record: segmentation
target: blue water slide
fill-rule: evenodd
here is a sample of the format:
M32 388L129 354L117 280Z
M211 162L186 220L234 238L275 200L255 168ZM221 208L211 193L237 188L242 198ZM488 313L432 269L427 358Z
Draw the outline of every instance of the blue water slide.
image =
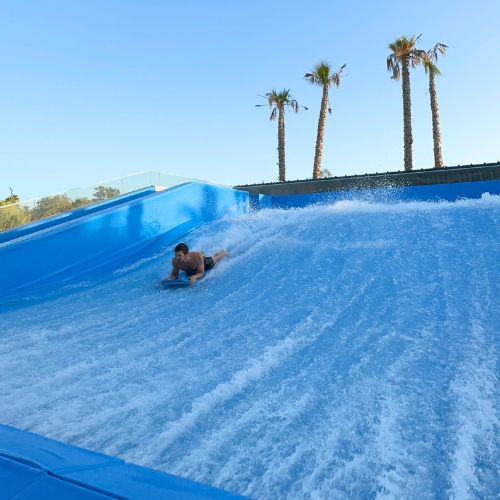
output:
M58 218L51 224L0 244L0 261L2 269L2 279L0 283L0 301L14 297L25 291L58 284L98 269L108 268L126 260L153 241L162 238L167 244L193 229L233 211L244 213L248 210L248 193L202 183L188 183L160 192L147 194L121 203L102 206L100 210L84 215L80 213Z
M154 186L150 186L145 188L128 193L106 200L49 217L32 222L6 231L0 232L0 243L12 240L24 236L28 235L47 228L53 227L59 224L77 219L103 210L104 209L118 206L146 196L155 192Z

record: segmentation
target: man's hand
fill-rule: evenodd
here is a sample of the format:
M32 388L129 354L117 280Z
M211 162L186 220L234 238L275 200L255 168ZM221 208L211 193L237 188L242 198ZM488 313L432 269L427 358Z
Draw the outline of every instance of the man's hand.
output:
M195 275L189 277L189 281L192 285L193 284L195 283L197 279Z

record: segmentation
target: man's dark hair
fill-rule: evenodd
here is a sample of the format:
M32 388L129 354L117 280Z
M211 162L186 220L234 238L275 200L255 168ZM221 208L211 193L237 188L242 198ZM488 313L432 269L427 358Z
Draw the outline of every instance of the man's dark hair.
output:
M174 248L174 252L178 252L180 251L184 253L185 254L189 252L189 247L184 243L180 243Z

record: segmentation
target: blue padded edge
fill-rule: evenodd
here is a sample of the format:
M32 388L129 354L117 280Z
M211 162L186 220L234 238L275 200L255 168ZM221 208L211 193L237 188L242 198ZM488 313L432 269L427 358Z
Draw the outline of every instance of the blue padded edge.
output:
M0 498L32 499L47 498L55 499L142 498L178 498L182 499L211 498L229 499L242 497L204 484L125 462L120 459L69 445L25 431L0 424Z

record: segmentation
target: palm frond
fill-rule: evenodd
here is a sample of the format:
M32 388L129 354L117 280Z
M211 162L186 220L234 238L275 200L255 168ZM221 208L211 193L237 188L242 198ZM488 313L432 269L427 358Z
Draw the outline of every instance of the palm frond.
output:
M442 55L445 53L448 47L447 45L441 43L437 43L434 48L436 53L436 59L438 53Z
M387 58L387 70L392 72L392 79L398 80L400 77L401 65L409 64L412 68L423 62L427 54L425 51L416 48L416 44L422 35L412 36L408 38L404 36L397 38L394 42L390 43L388 47L391 51L391 53Z
M339 86L343 71L347 64L343 64L334 74L330 76L329 81L329 85L334 85L338 87Z
M315 73L306 73L305 77L311 84L320 85L322 84L320 79L318 75Z
M274 89L270 92L266 93L266 95L268 102L269 107L271 107L275 104L276 100L277 93Z
M272 111L270 117L271 121L276 119L280 110L284 110L288 108L295 112L298 112L300 107L302 107L306 110L309 108L300 106L297 100L292 97L289 89L283 89L282 91L278 91L274 89L270 90L272 91L266 93L265 96L260 96L267 99L267 104ZM256 104L255 107L261 107L267 105L262 104Z
M427 58L422 62L425 71L427 74L440 75L441 73L437 66L429 59Z
M436 45L432 48L427 51L427 54L429 58L430 58L432 62L437 62L438 60L438 55L441 54L441 55L445 54L446 50L448 47L447 45L440 43L436 43Z
M438 55L441 54L441 55L445 53L448 47L444 44L438 42L434 47L428 50L422 58L424 69L427 74L431 73L434 75L440 75L441 73L436 64L435 64L438 60Z
M413 68L415 67L423 61L427 55L427 54L424 50L418 49L413 49L409 54L409 58L411 65Z
M343 69L345 68L346 64L342 65L336 73L331 74L331 67L329 63L325 61L322 61L316 65L310 73L306 73L305 77L310 83L321 86L326 87L333 85L338 86L341 78Z
M387 57L387 71L392 72L392 79L397 80L400 78L401 69L399 60L396 56L395 54L392 54Z

